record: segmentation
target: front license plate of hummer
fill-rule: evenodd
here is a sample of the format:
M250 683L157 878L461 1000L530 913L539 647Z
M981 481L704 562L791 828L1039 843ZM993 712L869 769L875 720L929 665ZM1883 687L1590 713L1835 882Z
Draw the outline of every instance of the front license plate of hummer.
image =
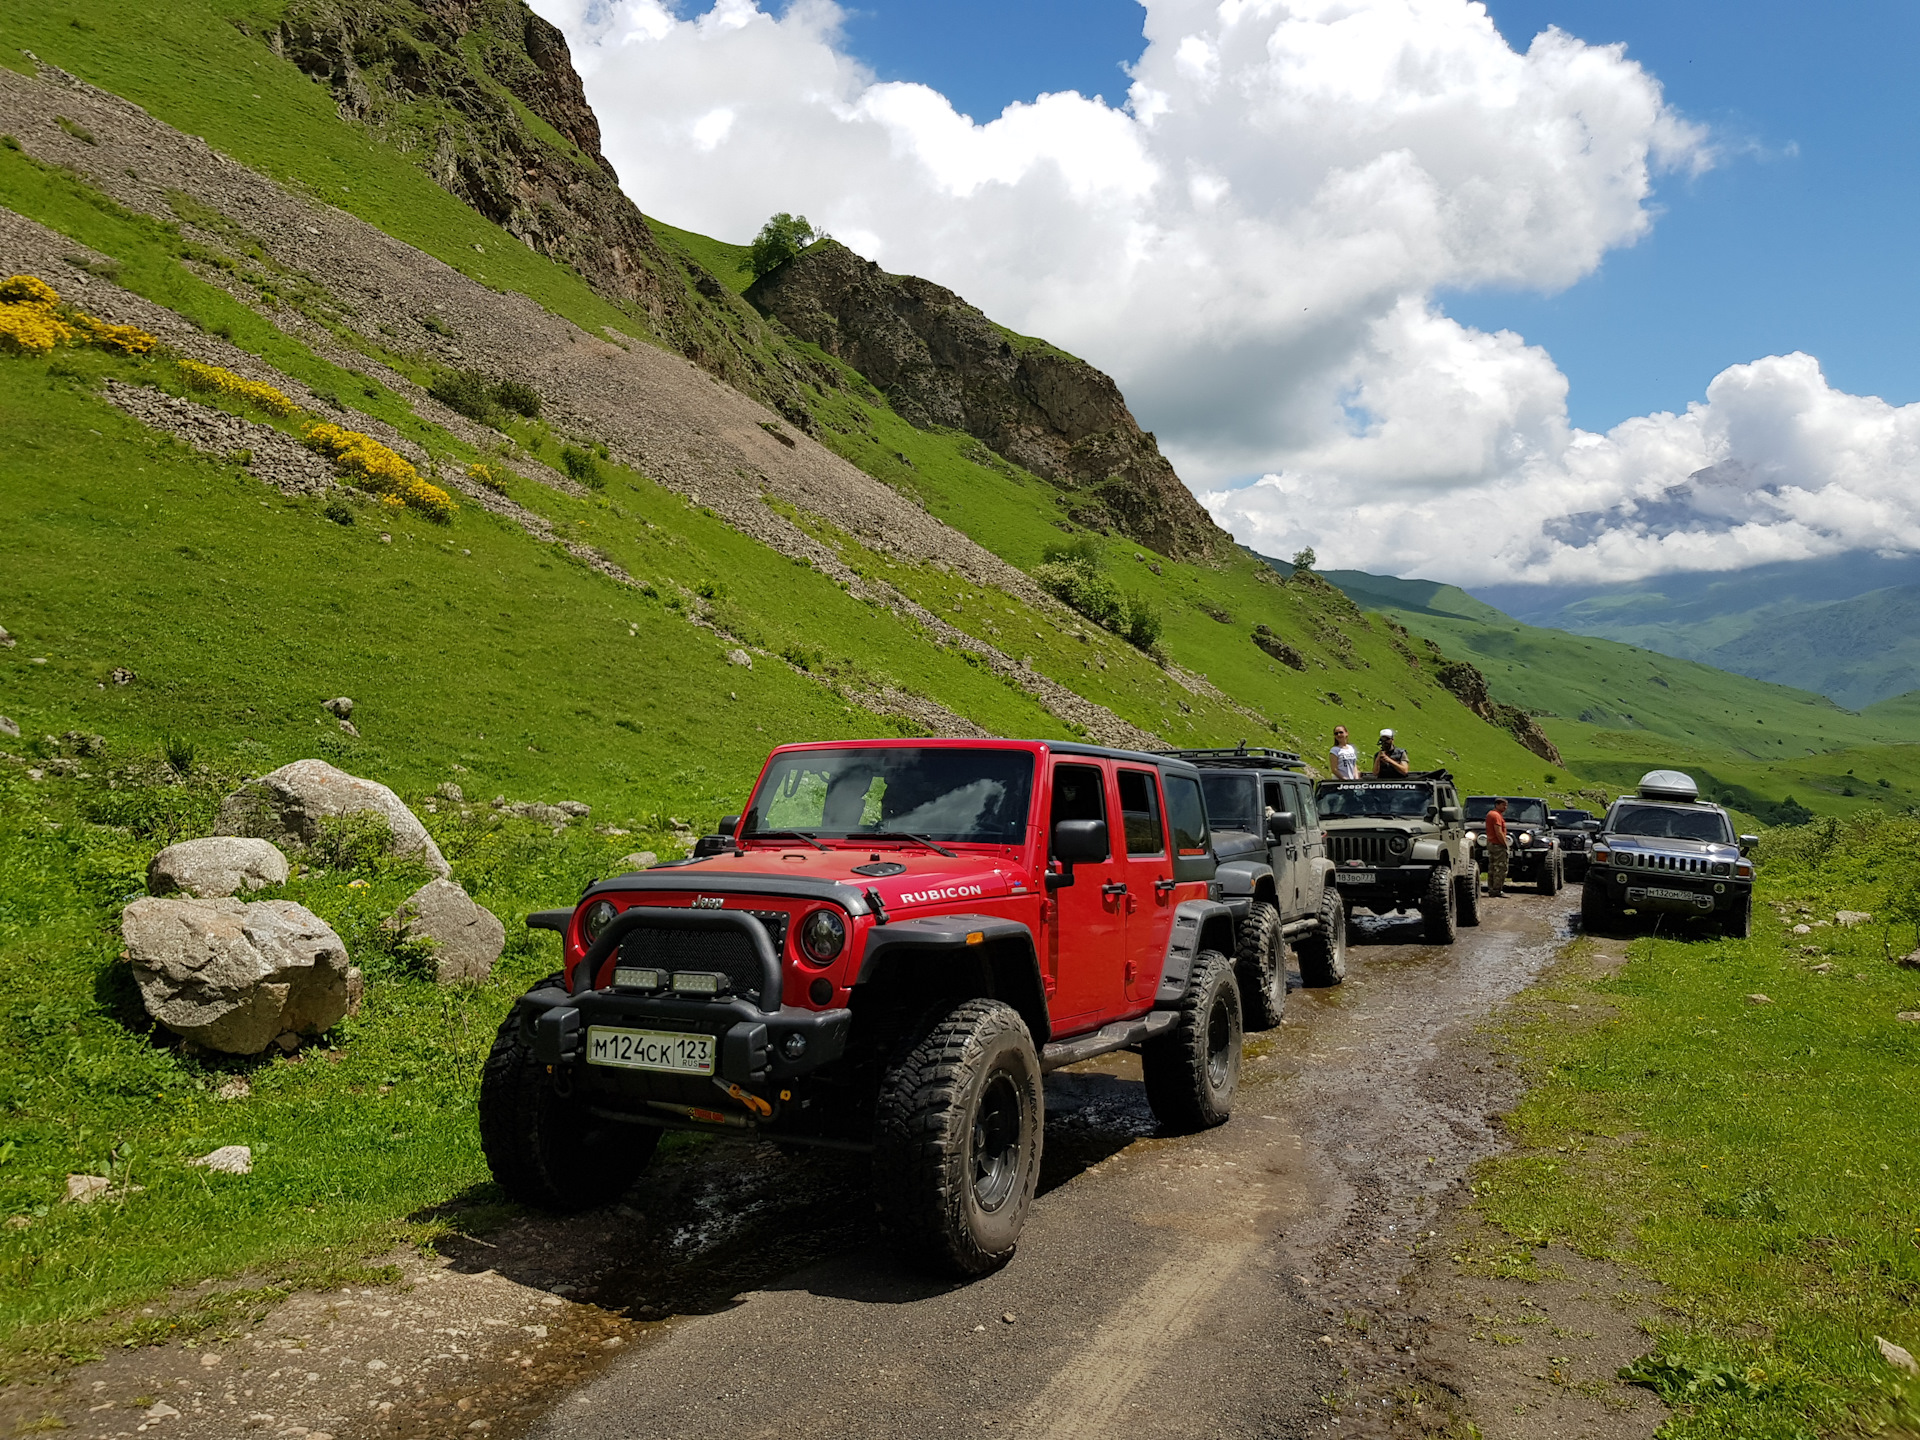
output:
M1337 884L1356 885L1373 885L1377 878L1374 872L1362 871L1342 872L1336 872L1336 880Z
M1672 888L1656 887L1647 887L1644 892L1645 896L1650 899L1694 901L1701 897L1692 891Z
M590 1026L588 1030L588 1063L624 1068L710 1076L714 1073L715 1041L713 1035L672 1032L656 1032L615 1027Z

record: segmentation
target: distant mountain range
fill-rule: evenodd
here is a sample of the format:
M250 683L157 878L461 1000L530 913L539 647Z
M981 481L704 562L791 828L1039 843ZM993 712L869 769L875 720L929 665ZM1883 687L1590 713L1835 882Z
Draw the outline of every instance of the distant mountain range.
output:
M1920 688L1920 557L1887 558L1859 552L1826 560L1781 563L1721 574L1664 576L1610 589L1514 585L1478 587L1477 598L1527 624L1612 639L1759 679L1818 692L1855 711Z

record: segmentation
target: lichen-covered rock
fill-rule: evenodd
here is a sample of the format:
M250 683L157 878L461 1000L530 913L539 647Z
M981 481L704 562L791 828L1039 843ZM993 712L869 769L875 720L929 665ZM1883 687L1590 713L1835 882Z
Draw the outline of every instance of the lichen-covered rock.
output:
M290 873L287 859L272 842L251 837L221 836L179 842L160 851L149 864L146 881L151 895L164 895L178 892L202 899L230 897L243 889L252 890L286 883Z
M472 900L457 883L439 878L418 889L390 918L387 925L409 938L433 941L438 982L445 984L485 981L504 948L505 928L498 918Z
M417 857L443 878L452 870L420 821L389 787L348 774L318 758L296 761L246 784L224 801L217 819L218 828L230 834L258 837L281 845L310 846L321 838L324 818L371 811L385 818L391 833L393 854Z
M248 903L229 898L206 900L147 897L130 902L123 915L122 934L144 1005L155 1020L182 1037L226 1054L259 1055L279 1034L315 1035L337 1022L347 1012L348 968L345 946L327 924L300 905L285 900Z

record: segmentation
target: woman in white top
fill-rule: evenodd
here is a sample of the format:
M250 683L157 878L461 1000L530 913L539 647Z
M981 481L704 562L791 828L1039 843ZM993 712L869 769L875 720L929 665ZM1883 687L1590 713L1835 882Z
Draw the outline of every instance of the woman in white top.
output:
M1357 748L1349 742L1347 729L1343 726L1336 726L1333 733L1334 744L1329 753L1333 777L1337 779L1359 779Z

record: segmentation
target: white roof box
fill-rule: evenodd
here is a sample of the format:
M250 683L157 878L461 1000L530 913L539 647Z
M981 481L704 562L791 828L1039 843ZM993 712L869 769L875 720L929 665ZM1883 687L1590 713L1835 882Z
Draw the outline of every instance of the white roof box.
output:
M1682 772L1671 770L1657 770L1645 774L1639 782L1638 793L1641 798L1686 801L1696 801L1698 797L1698 787L1690 776Z

